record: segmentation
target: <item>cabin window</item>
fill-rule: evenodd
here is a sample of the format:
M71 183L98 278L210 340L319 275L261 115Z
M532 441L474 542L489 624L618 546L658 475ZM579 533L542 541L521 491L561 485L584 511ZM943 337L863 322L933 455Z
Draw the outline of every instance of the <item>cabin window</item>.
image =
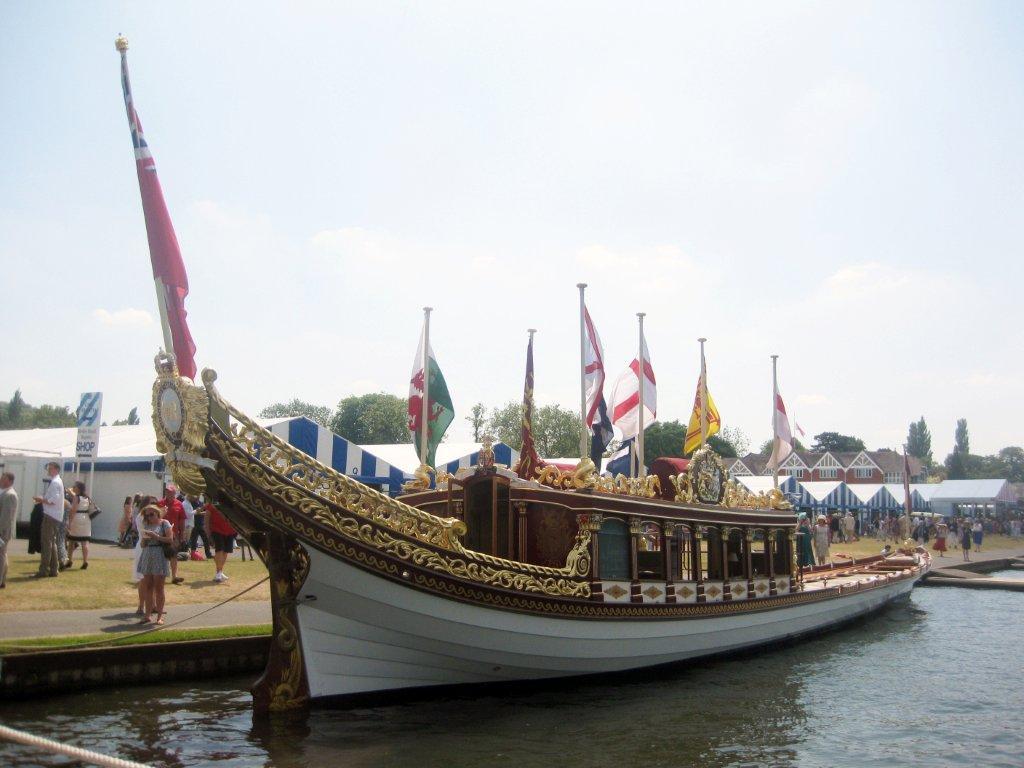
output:
M727 578L732 578L739 577L744 575L743 550L743 535L740 530L734 529L729 534L726 547L727 553Z
M790 560L791 554L789 541L785 531L777 531L774 533L773 560L774 573L778 576L786 575L790 573Z
M768 565L766 557L766 552L765 531L758 529L753 532L753 540L749 543L751 554L751 558L752 576L762 576L768 574Z
M720 580L724 578L721 534L718 528L710 527L706 529L702 547L704 555L703 569L705 578L709 580Z
M637 556L638 578L643 579L665 579L662 532L661 527L656 523L648 522L641 525L637 541Z
M613 518L606 518L603 522L598 535L599 557L599 577L603 580L629 580L631 576L631 566L630 559L631 539L628 527L624 521Z

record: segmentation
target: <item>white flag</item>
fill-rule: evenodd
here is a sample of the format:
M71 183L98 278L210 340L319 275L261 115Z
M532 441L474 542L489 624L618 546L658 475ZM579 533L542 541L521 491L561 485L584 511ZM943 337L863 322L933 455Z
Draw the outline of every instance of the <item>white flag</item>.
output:
M772 452L768 462L769 469L777 469L792 451L792 437L788 418L783 401L777 390L775 396L775 405L773 417L773 426L774 436Z
M611 423L622 432L623 440L636 437L639 431L639 393L641 364L635 357L629 367L618 377L613 392L611 406ZM645 339L642 342L643 358L643 380L644 410L643 421L645 429L655 422L657 406L656 382Z

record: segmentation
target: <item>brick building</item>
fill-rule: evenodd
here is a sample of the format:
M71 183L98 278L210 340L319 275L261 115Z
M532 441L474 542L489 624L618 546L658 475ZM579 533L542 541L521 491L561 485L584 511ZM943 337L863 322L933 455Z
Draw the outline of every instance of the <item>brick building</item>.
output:
M792 476L798 481L841 481L851 484L873 483L878 484L903 483L904 463L902 454L889 449L874 451L844 452L813 452L800 450L794 451L783 462L780 468L780 475ZM768 455L749 453L742 457L724 460L731 476L771 475L767 465ZM926 478L925 468L920 460L910 455L911 483L923 482Z

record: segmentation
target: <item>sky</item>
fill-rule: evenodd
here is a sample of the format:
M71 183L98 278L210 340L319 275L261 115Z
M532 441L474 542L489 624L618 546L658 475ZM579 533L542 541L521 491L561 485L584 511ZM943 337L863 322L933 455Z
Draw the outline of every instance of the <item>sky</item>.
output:
M1024 311L1020 304L1024 220L1024 3L1000 2L643 3L5 3L0 6L0 129L1 399L20 387L28 403L76 404L80 391L104 391L104 420L120 419L136 404L146 416L161 337L114 39L126 34L134 95L188 268L191 291L186 303L199 366L216 369L222 394L249 413L293 397L333 406L343 397L378 390L405 396L425 306L433 306L431 340L457 410L450 439L470 438L469 408L521 399L527 328L535 328L536 402L578 408L578 282L587 282L587 304L605 346L607 394L637 351L637 312L642 312L658 388L658 418L687 420L699 370L698 337L707 337L708 385L726 425L741 428L755 447L771 436L771 354L779 355L779 391L807 436L827 430L857 435L871 448L900 447L910 421L925 416L939 460L951 449L956 418L968 418L973 453L1024 442Z

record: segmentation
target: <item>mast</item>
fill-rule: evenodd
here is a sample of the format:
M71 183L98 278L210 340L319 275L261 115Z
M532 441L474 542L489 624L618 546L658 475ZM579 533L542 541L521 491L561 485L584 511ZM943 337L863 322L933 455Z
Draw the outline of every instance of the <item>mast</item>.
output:
M772 377L773 385L772 408L773 440L772 444L773 478L773 487L778 490L779 480L779 470L780 458L778 454L779 450L778 418L777 407L778 396L777 377L777 363L778 355L771 355L772 365Z
M646 470L644 458L644 396L646 372L646 362L644 354L644 336L643 325L645 313L639 311L637 315L639 323L638 363L639 393L638 430L636 444L639 463L638 472L641 478L646 477Z
M701 371L700 376L700 414L701 448L706 444L707 434L707 394L706 367L704 351L704 345L707 339L703 337L698 339L700 346Z
M587 447L586 400L585 372L586 364L585 341L585 301L584 294L587 283L578 283L580 303L579 315L580 321L580 410L581 417L580 438L580 454L581 460L589 456L589 452Z
M424 319L421 362L423 373L423 394L421 408L420 464L425 467L428 453L429 411L429 379L430 375L429 366L429 330L431 307L423 307Z

